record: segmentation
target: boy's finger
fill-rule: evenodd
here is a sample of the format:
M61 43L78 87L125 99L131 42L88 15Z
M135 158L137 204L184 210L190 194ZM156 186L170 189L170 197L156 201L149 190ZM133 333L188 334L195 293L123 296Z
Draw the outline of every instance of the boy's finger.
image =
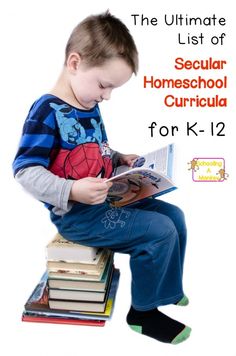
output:
M107 183L103 182L99 183L101 182L98 182L95 187L96 190L101 192L105 192L103 193L107 192L110 187L111 186Z

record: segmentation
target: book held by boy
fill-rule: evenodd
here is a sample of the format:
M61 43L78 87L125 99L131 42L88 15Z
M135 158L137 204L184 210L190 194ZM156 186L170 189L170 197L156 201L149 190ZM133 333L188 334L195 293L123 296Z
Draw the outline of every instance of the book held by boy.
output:
M140 157L135 160L132 167L124 166L119 166L115 169L112 177L107 180L112 182L113 184L108 193L108 199L113 205L118 207L130 204L148 197L155 197L169 192L177 188L172 179L172 175L174 154L174 144L169 144L169 145Z

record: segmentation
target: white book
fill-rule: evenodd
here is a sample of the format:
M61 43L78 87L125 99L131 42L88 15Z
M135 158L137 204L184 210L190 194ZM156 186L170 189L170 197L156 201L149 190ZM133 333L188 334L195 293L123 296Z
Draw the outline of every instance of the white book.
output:
M49 297L50 299L67 300L90 301L94 301L103 302L105 297L105 290L104 292L90 291L72 290L52 289L50 287L49 292Z
M96 264L99 257L99 248L92 247L88 247L77 243L74 243L65 239L58 233L53 239L46 247L46 256L47 260L54 261L78 262L83 263L87 263Z

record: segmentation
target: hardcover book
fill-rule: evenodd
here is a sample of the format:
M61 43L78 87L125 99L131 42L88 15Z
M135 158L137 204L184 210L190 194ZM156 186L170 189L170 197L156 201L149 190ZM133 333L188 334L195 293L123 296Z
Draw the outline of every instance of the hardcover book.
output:
M103 249L101 249L98 253L96 257L97 263L90 263L63 261L51 260L47 260L47 269L48 271L69 270L76 270L97 271L101 269L104 265L109 254L109 250Z
M94 301L103 302L105 297L105 290L104 292L86 291L75 290L61 289L55 289L49 288L49 298L52 299L72 300L85 301Z
M89 280L79 278L75 279L67 278L62 278L48 277L48 282L49 288L60 289L80 290L91 291L105 291L106 287L112 271L113 267L113 258L110 258L109 262L107 263L101 278L100 280Z
M59 298L61 299L54 299L50 298L50 289L49 292L49 300L48 298L49 307L52 309L79 311L84 312L82 311L95 312L104 312L107 302L111 281L111 279L110 279L105 293L101 300L98 300L94 301L94 299L86 300L87 299L82 299L78 300L76 297L73 301L72 297L76 295L77 291L71 291L71 293L70 294L67 290L63 293L64 297L66 293L67 298L65 299ZM83 293L81 290L81 293L78 293L77 297ZM58 296L58 291L57 294Z
M100 275L102 271L103 271L108 260L111 254L112 253L108 250L103 249L99 253L99 260L97 264L82 263L59 261L47 261L47 269L49 273L53 272L72 273L77 274L81 274Z
M49 316L54 317L56 316L64 318L69 318L67 317L78 319L101 320L105 320L110 318L114 309L115 299L119 283L120 273L119 269L115 269L111 281L110 287L108 291L108 297L104 312L80 312L69 310L51 309L49 306L49 299L48 292L49 290L47 282L47 272L44 273L39 282L36 286L32 293L25 304L25 309L23 315L25 314L33 316Z
M100 302L104 302L107 294L108 294L114 269L112 265L110 269L109 267L109 279L107 279L107 283L106 288L102 291L96 291L92 290L88 291L84 290L68 289L61 289L49 288L49 301L50 299L67 300L77 301Z
M104 312L106 305L106 300L103 302L82 301L73 301L65 300L53 299L49 299L49 306L51 309L66 310L79 311L98 312Z
M105 326L105 320L94 320L86 319L88 320L83 319L68 317L53 316L49 315L45 315L29 314L24 312L22 315L22 321L27 322L47 323L62 324L78 325L89 326Z
M101 270L94 273L90 273L90 270L86 271L87 270L82 271L76 270L59 270L54 272L50 271L48 271L48 275L49 279L53 279L51 278L58 279L70 280L79 281L100 281L102 278L105 271L107 267L113 263L113 253L110 253L107 259L107 263L103 266Z

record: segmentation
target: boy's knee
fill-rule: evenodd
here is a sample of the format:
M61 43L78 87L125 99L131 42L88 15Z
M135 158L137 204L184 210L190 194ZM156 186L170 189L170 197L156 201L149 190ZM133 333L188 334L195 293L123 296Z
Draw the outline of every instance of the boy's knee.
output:
M185 221L185 216L183 210L177 206L173 205L172 204L173 214L175 217L179 222L184 221Z
M168 217L168 216L164 215L160 218L162 219L154 220L152 221L149 228L148 232L149 238L150 238L155 241L162 241L170 239L176 239L177 235L177 232L176 227L172 220Z
M177 228L177 232L178 231L180 235L181 233L182 238L186 237L186 233L187 229L185 219L185 215L183 211L179 208L177 208L177 215L176 217L177 223L175 223Z

